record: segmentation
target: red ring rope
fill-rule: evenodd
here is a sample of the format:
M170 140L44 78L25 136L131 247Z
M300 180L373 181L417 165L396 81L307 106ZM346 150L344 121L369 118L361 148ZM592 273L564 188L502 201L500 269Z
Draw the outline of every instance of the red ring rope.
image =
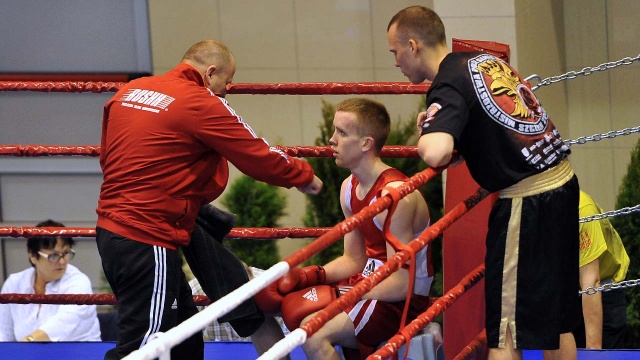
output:
M20 81L0 81L0 91L27 91L50 92L91 92L95 93L110 92L116 92L126 84L123 82L85 82L77 81L55 82Z
M8 304L12 303L19 304L29 304L33 303L42 304L64 304L87 305L116 305L117 301L115 295L111 294L26 294L7 293L3 294L0 294L0 304ZM194 301L197 306L206 306L211 304L210 300L207 296L201 295L194 295L193 297Z
M100 153L100 146L94 145L69 146L51 145L0 145L0 155L23 156L27 157L44 156L69 156L73 155L98 157ZM274 146L291 156L298 157L333 157L333 150L328 146ZM396 158L419 157L416 146L396 146L384 146L381 152L381 158Z
M483 329L468 345L464 347L462 351L453 359L456 360L464 360L473 358L477 358L480 352L485 352L487 343L486 333L486 329Z
M333 95L356 94L426 94L430 86L430 83L422 84L412 84L408 82L362 82L358 83L352 82L339 83L325 82L320 83L290 83L254 84L244 83L232 84L228 92L231 94L268 94L291 95L322 95L326 94Z
M291 95L320 95L373 94L426 94L431 84L412 84L408 82L340 82L336 83L330 82L318 82L314 83L241 83L232 84L228 90L228 94L268 94ZM0 91L27 91L50 92L91 92L95 93L108 92L116 92L127 83L121 82L98 82L64 81L60 82L48 81L0 81Z
M308 338L316 332L328 321L345 309L354 304L375 285L387 277L394 271L398 270L408 259L409 255L407 251L403 250L397 253L371 275L359 282L347 293L328 305L309 321L300 327L307 333ZM419 251L429 242L436 238L445 228L465 214L475 205L489 194L485 189L479 189L476 193L463 202L459 204L421 234L418 238L411 241L408 245ZM390 199L386 196L364 208L351 218L363 217L358 215L362 214L379 203L389 203ZM307 249L321 242L321 237L307 247L295 253L292 257L300 253L308 253ZM401 192L408 183L415 182L414 178L425 174L420 172L403 185L397 188ZM341 226L346 228L347 219L336 226L333 230ZM448 301L452 302L454 298L450 296L444 299L443 305Z
M391 245L396 252L398 251L405 250L409 253L410 262L409 269L409 280L405 304L402 314L400 324L400 328L405 327L409 308L409 300L412 295L415 282L416 260L415 256L416 252L413 248L401 242L391 231L391 220L399 202L402 198L399 193L394 187L386 186L377 195L379 197L382 191L387 191L392 201L392 203L388 210L383 227L383 232L385 240Z
M35 156L69 156L73 155L82 156L89 156L98 157L100 154L100 146L80 146L38 145L2 145L0 148L0 155L7 155L28 157Z
M394 336L383 346L366 359L386 359L397 353L399 347L406 343L406 336L412 337L416 335L418 331L422 329L437 316L453 304L459 298L467 292L471 288L477 284L484 276L485 269L483 263L466 276L454 287L444 295L435 301L425 312L420 315L402 330L402 334L398 334Z
M246 238L258 240L289 238L316 238L327 233L331 228L325 228L233 228L225 238L230 239L242 239ZM51 227L43 227L23 226L19 227L9 226L0 226L0 236L13 237L23 237L27 238L36 237L96 237L95 228L75 228L67 227L63 228Z

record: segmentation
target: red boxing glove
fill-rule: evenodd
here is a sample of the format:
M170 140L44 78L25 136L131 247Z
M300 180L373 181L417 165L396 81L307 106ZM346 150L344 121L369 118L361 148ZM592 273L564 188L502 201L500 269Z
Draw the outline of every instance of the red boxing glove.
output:
M258 293L254 295L254 300L259 308L266 313L272 314L280 312L282 302L285 296L278 292L278 279L265 288L261 289Z
M282 317L287 328L292 331L300 326L301 322L309 315L321 310L338 297L337 288L327 285L319 285L297 291L286 295L282 303Z
M278 290L280 294L288 294L294 291L317 285L321 285L326 283L326 273L323 267L318 265L313 265L303 268L292 268L278 283Z

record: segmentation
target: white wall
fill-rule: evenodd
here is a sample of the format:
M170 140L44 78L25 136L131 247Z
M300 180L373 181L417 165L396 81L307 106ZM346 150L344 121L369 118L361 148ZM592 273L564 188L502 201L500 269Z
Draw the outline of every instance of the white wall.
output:
M115 73L128 74L151 73L150 37L147 4L146 0L119 0L113 1L81 0L42 1L36 0L2 0L0 6L0 74L67 73ZM50 217L69 226L93 227L97 218L95 211L102 177L97 158L81 157L36 157L32 158L1 156L0 161L0 226L31 226ZM100 141L102 106L114 94L22 92L0 92L0 144L98 145ZM25 238L2 238L0 246L0 285L9 274L28 267ZM101 286L101 267L94 240L90 238L78 238L74 263L92 279L95 288Z
M3 0L0 4L0 49L0 68L4 72L54 72L58 73L75 72L129 73L150 71L149 42L147 15L147 5L145 0L119 0L111 1L87 0L62 0L50 1L28 0Z

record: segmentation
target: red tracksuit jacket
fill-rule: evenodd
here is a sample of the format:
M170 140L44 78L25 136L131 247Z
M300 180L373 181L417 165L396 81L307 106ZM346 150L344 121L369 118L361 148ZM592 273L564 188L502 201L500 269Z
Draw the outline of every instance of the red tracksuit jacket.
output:
M293 158L270 146L264 139L257 137L252 129L229 105L225 99L216 96L205 87L201 76L196 69L187 64L181 64L164 75L141 78L128 83L104 106L100 163L104 177L97 209L97 226L133 240L174 249L179 245L188 245L198 211L203 205L216 199L225 188L228 180L228 160L244 173L258 180L274 185L286 187L304 187L312 181L314 173L308 162Z

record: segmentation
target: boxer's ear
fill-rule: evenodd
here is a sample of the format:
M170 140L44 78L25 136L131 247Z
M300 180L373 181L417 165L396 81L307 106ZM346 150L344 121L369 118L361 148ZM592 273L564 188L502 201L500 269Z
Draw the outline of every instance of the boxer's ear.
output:
M363 151L367 151L374 147L374 143L375 143L373 138L369 136L365 136L361 138L361 146Z

